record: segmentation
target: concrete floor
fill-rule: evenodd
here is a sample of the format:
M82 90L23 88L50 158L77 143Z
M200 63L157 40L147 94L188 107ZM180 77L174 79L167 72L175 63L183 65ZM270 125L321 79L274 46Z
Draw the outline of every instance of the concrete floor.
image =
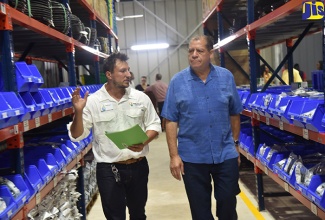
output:
M182 181L178 181L171 176L169 169L169 157L165 134L164 132L150 144L150 152L147 158L149 162L150 169L149 182L148 186L149 190L149 196L146 208L147 220L190 220L191 218L189 206L185 191L184 186ZM241 170L241 176L240 185L242 193L237 196L238 206L237 204L238 219L243 220L260 219L258 220L288 219L313 220L319 219L306 208L291 196L265 198L265 206L267 210L261 212L257 211L257 202L255 194L256 192L254 170L248 166ZM103 220L105 219L101 206L100 197L98 196L96 201L93 205L88 214L86 219L93 220ZM264 184L265 191L283 191L280 187L265 175ZM213 203L212 212L215 213L215 203L213 198Z

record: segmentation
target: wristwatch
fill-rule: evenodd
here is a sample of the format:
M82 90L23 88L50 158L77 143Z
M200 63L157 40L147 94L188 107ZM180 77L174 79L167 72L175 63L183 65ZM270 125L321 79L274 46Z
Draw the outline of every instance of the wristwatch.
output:
M236 145L237 147L240 143L239 140L234 140L235 147Z

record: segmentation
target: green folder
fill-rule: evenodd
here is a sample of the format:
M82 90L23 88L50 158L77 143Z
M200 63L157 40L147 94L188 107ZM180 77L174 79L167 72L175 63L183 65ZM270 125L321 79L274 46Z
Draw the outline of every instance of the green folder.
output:
M133 145L136 144L140 144L145 142L148 138L148 137L146 134L138 124L136 125L123 131L116 132L112 133L108 133L106 130L105 134L119 149L123 149Z

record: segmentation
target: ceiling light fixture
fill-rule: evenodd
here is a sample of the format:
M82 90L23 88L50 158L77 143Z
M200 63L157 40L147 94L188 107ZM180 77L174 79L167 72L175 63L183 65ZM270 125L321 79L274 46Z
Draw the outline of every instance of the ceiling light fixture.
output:
M160 43L156 44L149 44L139 45L135 45L131 46L131 50L150 50L161 49L165 49L169 47L169 44L167 43Z
M123 17L116 16L116 20L119 21L123 21L124 19L137 18L143 17L143 15L141 14L137 15L121 16Z

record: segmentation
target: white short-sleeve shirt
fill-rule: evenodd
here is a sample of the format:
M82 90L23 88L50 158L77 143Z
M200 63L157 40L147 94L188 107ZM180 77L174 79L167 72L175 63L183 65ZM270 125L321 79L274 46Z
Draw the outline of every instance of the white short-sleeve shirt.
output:
M93 135L92 149L97 162L102 162L111 163L126 160L132 158L137 158L148 155L149 147L147 144L141 152L134 152L128 149L124 149L120 150L105 134L105 132L115 132L125 130L132 127L137 124L145 131L150 130L161 132L161 123L152 103L148 96L144 93L128 87L125 94L120 101L118 101L111 97L103 85L99 90L89 96L85 107L83 111L83 121L84 131L82 135L76 139L71 136L70 129L71 123L68 124L69 136L72 141L79 141L87 137L92 129Z

